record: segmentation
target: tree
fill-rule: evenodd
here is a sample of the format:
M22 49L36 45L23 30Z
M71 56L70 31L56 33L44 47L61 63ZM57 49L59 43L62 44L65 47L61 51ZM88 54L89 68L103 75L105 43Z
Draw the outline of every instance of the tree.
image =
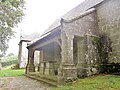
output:
M24 0L0 0L0 56L1 56L5 55L5 51L6 52L8 48L8 44L9 40L13 37L15 32L11 29L15 26L17 26L18 23L21 22L23 16L24 16L23 12L24 6L24 2L25 4Z

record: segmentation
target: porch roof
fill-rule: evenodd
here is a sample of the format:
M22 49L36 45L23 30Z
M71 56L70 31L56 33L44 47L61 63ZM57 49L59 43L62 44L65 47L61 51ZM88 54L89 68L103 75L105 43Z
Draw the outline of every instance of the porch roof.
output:
M29 35L27 35L25 34L21 35L20 40L20 42L18 43L25 42L30 42L35 39L41 36L40 35L38 32L35 32Z
M27 48L36 46L40 44L50 40L51 39L56 38L54 37L59 36L61 31L60 26L57 27L50 31L42 35L38 38L34 39L33 41L29 42Z
M36 39L29 43L28 47L31 46L36 45L36 43L37 43L41 40L54 32L58 30L57 28L59 27L59 31L61 26L60 20L61 22L61 18L65 20L70 21L75 18L79 17L81 14L82 13L83 13L90 9L91 8L92 8L101 3L106 0L86 0L71 10L60 18L58 19L46 30L45 31L40 37Z

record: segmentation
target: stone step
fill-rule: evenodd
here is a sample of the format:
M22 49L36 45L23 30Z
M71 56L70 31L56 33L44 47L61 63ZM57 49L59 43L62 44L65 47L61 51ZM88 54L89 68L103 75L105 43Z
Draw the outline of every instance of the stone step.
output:
M42 75L36 74L36 76L41 78L44 79L58 83L57 82L57 77L48 76L44 76Z
M30 73L29 75L35 76L38 77L52 81L57 83L58 76L57 78L57 76L45 75L38 73Z
M51 81L51 80L46 78L46 79L40 77L35 75L25 74L25 76L26 76L33 79L46 83L52 86L58 87L56 86L58 86L57 82L53 81Z

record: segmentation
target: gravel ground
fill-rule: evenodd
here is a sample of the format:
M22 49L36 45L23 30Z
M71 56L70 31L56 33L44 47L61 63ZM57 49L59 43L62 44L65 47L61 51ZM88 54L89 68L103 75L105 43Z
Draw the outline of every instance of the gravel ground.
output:
M41 82L39 82L37 81L24 76L18 76L16 77L0 77L0 90L50 90L50 86L48 86L48 85Z

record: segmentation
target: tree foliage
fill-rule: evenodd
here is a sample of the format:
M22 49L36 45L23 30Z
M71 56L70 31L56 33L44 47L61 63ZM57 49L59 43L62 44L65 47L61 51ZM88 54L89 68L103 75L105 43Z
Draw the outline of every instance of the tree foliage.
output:
M12 37L13 35L14 37L14 31L12 29L15 25L16 27L18 23L21 22L23 16L24 16L23 12L24 6L24 0L0 0L0 55L4 55L8 47L8 42Z

